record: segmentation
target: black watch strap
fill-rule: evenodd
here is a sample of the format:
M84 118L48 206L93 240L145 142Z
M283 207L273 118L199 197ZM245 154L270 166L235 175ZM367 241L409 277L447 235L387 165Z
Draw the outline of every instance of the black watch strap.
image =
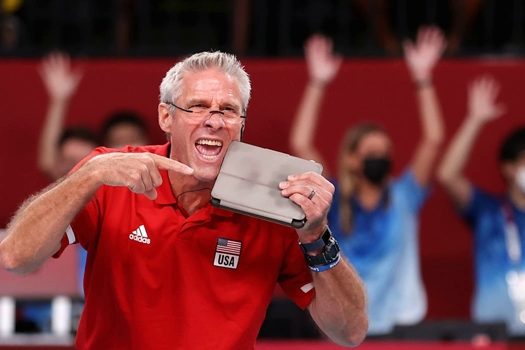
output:
M340 249L337 242L331 233L330 229L327 227L326 231L323 233L322 238L325 244L324 248L320 253L316 255L306 254L309 252L303 248L304 255L307 262L310 268L316 268L320 266L330 265L337 261L340 257Z
M316 251L322 248L327 244L329 237L330 235L331 237L331 232L328 227L327 228L323 233L319 239L310 243L300 243L300 245L305 253L310 252Z

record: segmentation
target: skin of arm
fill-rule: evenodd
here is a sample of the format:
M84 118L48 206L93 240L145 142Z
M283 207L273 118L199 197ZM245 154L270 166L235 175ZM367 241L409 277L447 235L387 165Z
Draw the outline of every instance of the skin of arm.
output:
M464 168L475 141L485 123L494 119L504 113L504 107L496 103L499 90L499 86L494 79L487 77L476 78L469 88L468 95L468 111L464 121L448 147L438 169L438 178L440 182L445 188L455 203L459 208L463 208L469 203L471 195L471 184L464 174Z
M49 98L49 102L45 120L40 139L38 151L38 165L41 171L53 179L57 179L61 170L57 168L58 158L59 158L57 145L61 134L63 130L64 121L70 101L77 89L81 79L82 75L79 71L72 71L69 56L58 53L53 53L44 59L40 68L39 72Z
M356 271L343 259L339 264L330 270L318 273L313 273L313 281L315 288L315 296L308 308L311 315L314 320L324 333L337 343L346 346L357 346L363 341L366 335L368 327L368 321L366 311L366 294L362 283Z
M290 146L293 153L302 158L313 160L325 165L321 154L314 145L315 130L318 122L320 110L326 87L336 76L342 61L342 57L335 55L332 51L332 43L330 39L320 35L314 35L305 42L305 54L309 75L309 79L298 108L291 128L290 141Z
M157 194L155 188L163 183L158 169L163 169L175 171L185 174L191 174L194 170L171 159L149 153L110 153L97 156L89 160L74 173L55 183L40 193L27 200L21 207L8 226L6 238L0 244L0 266L16 273L27 273L35 270L48 258L58 251L60 243L66 229L76 215L91 198L99 187L103 185L114 186L126 186L133 192L143 194L151 199L155 199Z
M440 30L434 27L429 27L420 29L415 43L408 41L404 42L405 61L410 72L411 77L417 88L417 98L422 131L422 138L417 147L411 164L411 168L418 183L423 186L427 185L430 180L433 166L444 138L444 128L442 115L436 92L432 82L432 71L445 50L446 42Z

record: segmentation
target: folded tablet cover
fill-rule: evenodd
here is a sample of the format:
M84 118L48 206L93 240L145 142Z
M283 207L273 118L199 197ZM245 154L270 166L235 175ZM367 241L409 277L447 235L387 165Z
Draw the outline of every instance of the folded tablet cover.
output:
M224 159L218 176L212 191L212 203L216 206L279 223L296 227L302 227L305 222L305 215L301 208L289 199L282 196L279 187L279 183L286 180L289 175L302 173L310 171L322 173L322 166L315 162L306 160L283 153L235 141L229 147Z

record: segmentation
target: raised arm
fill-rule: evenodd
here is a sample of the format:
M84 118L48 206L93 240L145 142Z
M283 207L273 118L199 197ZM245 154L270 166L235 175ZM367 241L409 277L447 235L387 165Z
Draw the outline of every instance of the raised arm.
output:
M50 186L40 193L27 200L18 211L8 226L7 236L0 244L0 266L17 273L26 273L35 270L48 258L58 251L60 247L60 242L68 226L77 214L91 198L101 185L116 186L125 186L135 193L141 193L152 199L156 198L156 187L160 186L162 180L158 169L165 169L179 172L185 174L190 174L194 171L185 165L165 157L149 153L110 153L97 156L88 161L75 172L62 180Z
M438 170L438 178L441 184L443 185L459 208L463 208L469 203L471 194L471 187L470 182L463 173L466 162L471 153L473 145L482 127L488 122L500 116L504 112L504 108L496 102L497 97L499 90L499 85L495 80L489 77L482 77L477 79L469 86L468 97L468 109L467 116L449 145L442 160Z
M422 137L415 151L411 165L411 168L417 181L421 185L427 185L431 177L433 167L437 157L439 150L444 138L444 128L441 110L432 80L432 72L442 55L445 49L446 43L442 33L438 28L432 27L419 29L416 42L405 41L404 45L405 61L417 91L417 98L419 110L419 114L422 130Z
M314 144L315 132L318 122L320 109L324 95L326 85L330 83L335 77L338 71L342 61L341 57L333 53L332 46L332 42L329 38L319 35L315 35L308 39L305 45L305 54L309 75L309 79L296 113L291 129L290 140L290 146L293 153L300 157L307 159L314 160L322 164L325 164L322 156Z
M38 165L41 171L54 180L63 175L62 170L58 168L58 159L59 157L57 145L61 134L63 130L64 122L69 104L76 91L81 79L81 72L72 70L69 56L59 53L53 53L46 57L42 63L39 72L47 93L49 100L48 107L45 120L40 138L38 153Z

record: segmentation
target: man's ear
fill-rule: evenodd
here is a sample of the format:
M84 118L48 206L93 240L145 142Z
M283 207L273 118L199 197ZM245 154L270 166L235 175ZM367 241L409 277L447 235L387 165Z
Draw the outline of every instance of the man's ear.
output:
M173 119L172 115L169 112L169 110L165 103L159 103L158 108L158 120L160 128L166 133L170 132Z
M243 141L244 131L246 125L244 124L246 123L245 120L244 120L241 126L240 133L240 141Z

